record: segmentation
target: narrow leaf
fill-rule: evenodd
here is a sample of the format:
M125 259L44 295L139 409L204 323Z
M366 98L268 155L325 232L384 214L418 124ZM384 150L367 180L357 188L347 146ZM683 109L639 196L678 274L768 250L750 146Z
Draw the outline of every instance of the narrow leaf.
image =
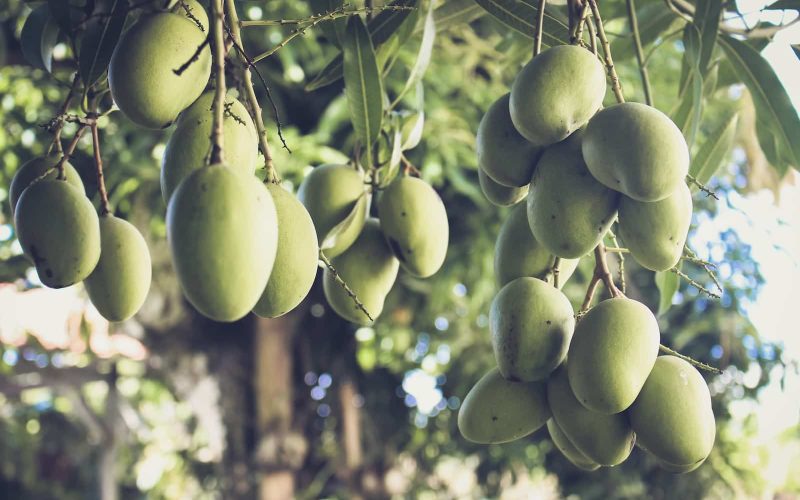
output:
M694 177L702 184L707 184L728 157L732 147L735 136L738 119L738 113L734 112L715 129L709 133L705 142L700 148L692 161L690 169L690 174ZM699 189L693 184L693 189Z
M509 27L532 39L534 38L536 28L535 23L537 16L537 9L531 4L515 0L474 0L478 4L499 21ZM560 15L554 14L555 11L546 9L543 30L542 40L543 44L550 46L569 43L567 34L568 28L566 23Z
M42 4L34 9L25 21L21 33L20 40L22 52L25 58L32 66L50 71L52 70L52 53L58 39L58 25L53 17L47 4Z
M701 45L698 63L701 74L705 74L709 66L716 43L719 26L723 8L723 4L722 0L698 0L695 9L694 24L700 31Z
M673 298L679 287L679 277L677 274L670 271L655 272L655 281L659 294L659 300L658 315L663 315L671 307Z
M315 77L312 81L305 86L305 90L309 92L324 87L333 83L342 78L343 58L341 53L333 58Z
M93 85L103 74L107 69L113 53L122 32L128 12L127 0L113 0L110 12L110 16L98 18L89 25L82 39L79 57L79 69L81 77L86 87Z
M681 98L677 108L672 114L673 120L683 133L690 148L692 147L701 119L703 103L703 78L699 68L699 59L701 51L701 42L700 35L696 26L690 24L685 27L684 38L684 45L685 49L683 63L687 71L687 85L683 87Z
M332 258L343 252L347 248L342 248L341 241L353 241L361 231L363 227L369 211L370 199L369 194L364 192L358 199L347 217L331 229L325 236L320 247L327 257Z
M421 81L429 65L435 40L436 30L433 13L433 9L431 4L425 18L423 32L419 50L413 66L403 89L398 94L390 107L391 109L401 100L405 93Z
M423 111L417 111L404 118L402 122L402 150L405 151L415 148L420 142L422 137L422 133L424 128L425 116Z
M442 32L454 27L469 23L484 14L485 11L473 0L449 0L435 10L434 13L435 22L438 32Z
M319 26L326 38L337 47L341 47L341 43L346 25L346 18L338 18L340 19L327 20L320 23ZM310 0L310 4L314 15L318 15L334 11L343 6L343 0Z

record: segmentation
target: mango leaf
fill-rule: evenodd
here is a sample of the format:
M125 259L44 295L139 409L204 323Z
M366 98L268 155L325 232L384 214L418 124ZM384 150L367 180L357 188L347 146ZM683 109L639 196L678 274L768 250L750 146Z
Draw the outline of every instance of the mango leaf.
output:
M700 35L696 26L688 24L684 32L684 65L687 69L687 84L683 89L681 97L676 109L671 114L673 120L682 132L691 150L701 119L703 103L703 81L702 74L699 70L699 60L701 49Z
M702 184L707 184L728 157L732 147L735 136L738 119L738 112L734 112L715 129L709 133L705 142L694 157L691 164L690 170L690 174L694 177ZM699 190L695 184L691 184L694 190Z
M353 207L347 217L335 226L325 235L320 246L320 250L324 252L327 257L332 258L338 255L347 248L342 248L341 241L353 241L363 228L366 219L369 212L370 198L369 193L364 192L358 199Z
M473 0L449 0L434 11L434 16L437 32L442 32L454 27L466 24L482 16L485 11Z
M53 17L47 4L42 4L34 9L25 21L21 33L20 40L22 52L26 60L34 67L52 71L52 53L57 41L59 30L58 25Z
M786 172L790 163L786 158L786 154L778 140L778 138L773 132L770 124L757 119L755 126L756 135L760 146L767 160L778 172L781 178Z
M673 297L678 290L680 277L676 274L668 270L655 273L655 283L659 292L659 304L657 313L659 316L668 311L672 304Z
M402 145L403 139L401 131L399 113L392 113L392 128L391 151L389 159L386 165L382 167L377 171L378 177L378 184L379 188L385 188L392 182L399 172L402 156Z
M507 26L532 39L535 34L535 21L537 17L537 9L533 4L515 0L474 0L478 4L499 21ZM546 8L544 22L542 40L544 45L551 46L569 43L567 34L568 30L566 22L564 22L563 17Z
M800 119L783 85L768 62L754 49L745 43L728 36L720 36L719 42L734 70L751 93L756 109L757 119L771 127L776 142L783 152L782 157L796 169L800 168L800 141L796 139L800 136Z
M800 10L800 0L779 0L765 7L766 10Z
M722 0L698 0L695 8L694 23L700 31L701 45L698 63L701 74L705 74L709 66L716 43L719 26L723 8Z
M53 17L58 24L62 33L69 34L72 32L75 27L73 23L77 23L82 17L80 12L81 8L74 0L48 0L48 5Z
M399 92L390 106L390 108L394 108L399 102L407 91L421 81L429 65L435 40L436 30L433 14L432 3L425 17L423 32L419 50L413 66L407 79L403 89Z
M327 20L320 23L319 26L326 38L337 47L341 47L341 41L343 37L346 26L346 18L339 18L332 20ZM343 0L310 0L310 5L314 15L318 15L334 11L342 7L344 3Z
M403 118L401 128L402 142L401 149L404 151L412 149L420 143L424 126L425 118L424 111L420 110L409 114L409 115Z
M113 0L109 17L99 17L89 24L82 38L79 59L79 69L82 81L87 88L95 83L107 69L114 50L120 38L128 12L128 5L127 0Z
M795 55L799 60L800 58L800 45L791 45L791 47Z
M642 46L646 47L654 42L665 32L671 29L673 25L681 24L685 22L668 9L664 3L660 2L645 5L637 9L637 18L639 27ZM613 39L611 43L611 52L615 60L623 60L632 59L635 55L634 44L632 34L628 33L627 35Z
M414 9L395 30L386 41L376 46L376 55L378 62L379 68L382 68L383 74L387 75L399 55L399 49L413 36L419 15L419 9Z

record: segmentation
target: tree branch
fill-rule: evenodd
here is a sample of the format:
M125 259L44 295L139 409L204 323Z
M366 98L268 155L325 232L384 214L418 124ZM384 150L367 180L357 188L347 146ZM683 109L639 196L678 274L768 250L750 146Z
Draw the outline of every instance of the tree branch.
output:
M213 109L214 116L211 137L212 146L210 160L211 164L224 163L224 135L223 131L224 121L224 102L226 90L224 67L225 69L225 59L223 29L223 20L224 16L222 4L222 0L212 0L212 33L214 42L212 48L214 60L216 90Z
M353 301L358 308L364 313L371 322L374 322L374 319L367 310L356 294L343 279L327 257L320 250L319 254L319 258L326 266L333 276L335 281L339 284Z
M589 3L599 39L600 39L603 50L605 63L607 70L617 102L621 103L625 102L621 87L620 81L615 68L611 54L610 45L604 29L602 20L596 0L587 0Z

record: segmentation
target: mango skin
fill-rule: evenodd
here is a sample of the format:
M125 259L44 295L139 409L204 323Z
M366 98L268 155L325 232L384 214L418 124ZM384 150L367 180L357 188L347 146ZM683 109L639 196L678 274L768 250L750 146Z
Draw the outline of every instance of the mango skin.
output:
M145 300L149 291L152 276L151 257L144 238L135 226L124 220L109 214L100 217L101 252L99 262L92 272L84 281L84 285L92 302L103 317L112 322L124 321L138 312Z
M521 187L509 187L501 185L490 178L483 169L479 168L478 171L479 185L484 195L489 202L499 207L515 205L526 197L530 186L527 184Z
M520 134L533 144L540 146L547 146L563 140L575 131L584 126L601 106L606 89L606 73L603 65L590 51L578 46L558 45L542 52L525 65L516 77L511 90L509 105L511 120Z
M500 371L506 379L521 381L534 381L544 379L563 361L569 347L575 324L573 308L566 296L552 285L535 278L524 277L513 280L503 287L494 298L490 308L489 323L495 357Z
M374 320L383 311L384 302L396 279L399 268L399 263L386 243L377 220L371 217L366 222L357 240L342 254L330 260L339 275L354 292ZM373 323L355 304L353 300L335 280L332 272L326 268L323 277L323 292L330 306L339 316L358 325L367 326Z
M493 180L498 184L509 187L522 187L529 183L538 158L542 152L542 148L532 144L519 134L511 120L509 109L510 94L506 94L493 103L482 118L478 128L476 139L476 148L479 167Z
M687 362L674 356L659 356L639 395L629 411L631 424L639 437L640 445L668 465L674 465L673 469L690 470L692 465L698 466L710 453L714 444L716 429L709 390L701 374Z
M464 438L472 442L484 444L504 443L519 439L532 433L543 426L551 415L546 396L546 386L544 382L515 382L504 379L498 369L494 367L482 377L468 393L464 399L458 413L458 428Z
M623 196L619 207L619 234L634 258L641 266L653 271L665 271L675 266L681 258L692 218L692 199L689 187L684 183L673 194L662 200L655 202L639 202Z
M8 194L12 219L14 216L16 205L23 191L31 185L34 181L56 165L62 157L59 155L50 155L37 157L30 160L23 164L16 172L9 186ZM85 194L85 189L82 181L76 169L67 161L64 165L65 177L67 182L78 190L81 194ZM58 169L51 172L41 179L55 180L58 176Z
M657 320L650 310L640 302L625 298L611 298L600 303L589 311L577 325L568 354L570 361L568 369L570 386L578 400L588 409L605 414L614 414L624 411L634 402L655 363L659 348L660 334Z
M195 51L203 42L206 36L193 21L182 15L170 13L157 13L144 16L123 34L111 58L108 74L109 85L114 101L128 118L142 127L154 129L165 128L174 122L180 113L199 97L209 80L211 68L211 53L208 45L202 50L198 59L194 62L179 76L173 72L191 59Z
M495 278L499 286L503 286L516 278L526 276L544 279L551 271L556 257L540 244L532 233L528 221L526 205L518 205L513 208L500 230L495 244L494 263ZM569 279L577 267L579 259L562 259L559 269L559 289Z
M547 426L551 439L556 447L562 454L569 461L574 465L582 470L591 471L597 470L600 466L587 457L571 443L566 435L558 426L554 419L550 418L547 422Z
M588 171L581 155L581 133L577 132L567 139L546 149L535 170L527 200L528 219L531 230L541 244L552 253L563 258L578 258L584 256L596 247L613 223L617 213L620 195L597 182Z
M418 178L407 176L401 176L391 183L378 197L377 208L381 228L388 244L404 269L415 276L423 278L431 276L439 270L443 263L447 252L449 236L449 226L446 209L439 195L429 184Z
M275 260L278 239L277 214L271 196L264 185L254 177L242 176L226 166L218 164L196 170L183 180L171 198L167 208L167 236L175 269L186 298L201 314L216 321L229 322L238 320L252 310L265 289Z
M180 115L175 130L168 140L162 160L160 179L162 195L166 203L178 185L191 171L205 166L206 159L211 149L210 137L213 119L212 113L213 92L206 92ZM225 113L223 124L225 162L233 169L247 175L252 175L255 169L258 155L258 139L255 126L246 108L236 99L226 98L225 102L230 105L232 115Z
M362 173L347 165L325 164L313 169L302 182L298 190L297 196L300 201L307 209L314 223L320 245L324 242L326 235L349 215L358 200L365 193L364 179ZM339 238L335 247L323 250L327 258L333 258L339 255L349 248L357 238L360 232L360 227L355 227L353 231L349 231L346 237Z
M582 144L583 156L592 175L601 183L638 201L651 202L662 200L672 194L680 187L689 171L689 152L687 144L680 130L667 115L652 107L638 103L629 102L614 105L600 111L589 121Z
M253 312L262 317L272 318L280 316L292 310L305 298L314 282L318 265L318 243L314 226L310 216L304 206L290 193L279 185L271 183L266 185L275 204L278 220L278 246L273 269L266 287Z
M622 463L630 454L636 441L636 437L625 414L604 415L587 409L576 399L570 387L566 367L562 364L550 377L547 382L547 398L555 421L573 445L591 461L604 466L613 466ZM568 359L567 366L572 361Z
M63 288L83 280L93 271L100 257L101 243L99 220L92 204L78 188L63 180L41 180L24 190L17 203L15 222L17 237L23 250L33 261L41 282L51 288Z

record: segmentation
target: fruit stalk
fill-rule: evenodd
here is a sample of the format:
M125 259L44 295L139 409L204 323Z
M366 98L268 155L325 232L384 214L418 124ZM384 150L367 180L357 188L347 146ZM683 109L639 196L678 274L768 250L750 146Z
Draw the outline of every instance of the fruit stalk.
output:
M536 30L534 39L533 56L537 56L541 51L541 44L543 32L543 26L544 16L546 4L546 0L539 0L537 10L537 19Z
M649 106L653 106L654 104L648 72L644 59L643 51L636 13L635 0L626 0L627 9L634 46L644 93L645 101Z
M211 136L212 149L210 159L210 164L224 163L224 136L223 132L224 114L224 102L226 90L224 69L225 65L225 58L223 28L223 15L222 0L213 0L212 5L213 65L214 63L216 90L213 111L214 115Z
M587 0L591 9L593 18L596 26L598 36L600 40L603 49L604 59L607 69L608 74L612 84L612 89L618 102L621 103L625 102L621 87L619 78L616 71L611 54L610 45L604 29L602 20L596 0Z
M101 154L99 134L97 120L94 118L89 126L91 130L93 146L93 152L98 184L98 189L101 199L101 216L110 213L109 203L107 191L105 184Z
M664 344L659 344L659 350L664 353L669 354L684 360L696 367L702 370L717 374L721 374L724 373L720 369L701 362L694 359L688 356L682 354L670 348L663 345Z
M86 124L81 123L73 138L64 151L63 156L55 167L59 171L57 178L60 180L65 180L66 178L65 170L64 166L66 162L71 156L75 150L80 139L86 128ZM49 174L49 170L46 174L45 175Z
M61 143L61 134L65 120L64 114L65 115L76 93L81 80L78 72L75 73L72 84L68 93L54 120L56 122L53 131L52 129L54 135L53 140L49 148L48 153L62 154L63 150Z
M341 277L338 272L321 250L319 253L319 258L330 271L334 279L344 290L353 301L358 308L364 313L371 322L374 322L374 319L356 294Z

